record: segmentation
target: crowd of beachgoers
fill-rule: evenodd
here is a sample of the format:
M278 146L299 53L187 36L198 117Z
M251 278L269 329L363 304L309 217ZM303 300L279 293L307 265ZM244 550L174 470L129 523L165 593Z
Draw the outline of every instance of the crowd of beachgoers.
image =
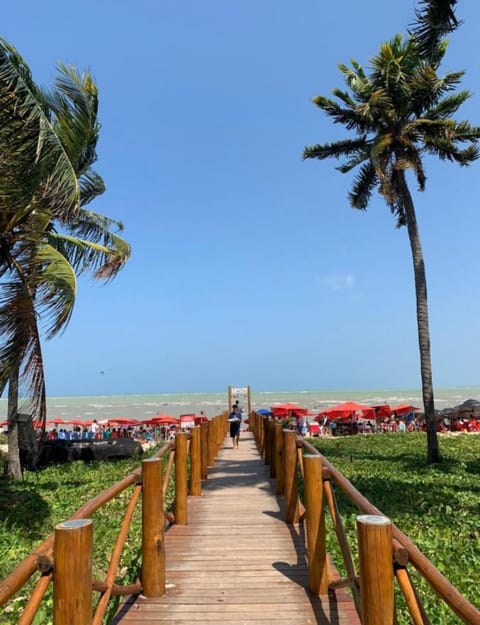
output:
M307 436L330 436L397 432L401 433L426 431L426 426L422 411L417 407L407 404L392 407L386 404L371 406L364 405L353 402L345 402L323 410L315 414L307 408L291 403L275 405L268 409L263 409L258 412L276 420L281 420L296 428L300 434ZM437 432L442 433L480 433L480 403L470 399L461 406L437 415Z
M47 421L43 429L41 423L33 421L33 425L38 438L48 440L81 441L92 441L131 438L145 445L173 439L177 431L187 431L192 427L199 424L208 418L202 413L198 415L193 414L183 415L177 418L166 414L161 414L146 420L140 420L121 417L104 420L65 420L60 418ZM7 422L1 422L0 427L6 428Z

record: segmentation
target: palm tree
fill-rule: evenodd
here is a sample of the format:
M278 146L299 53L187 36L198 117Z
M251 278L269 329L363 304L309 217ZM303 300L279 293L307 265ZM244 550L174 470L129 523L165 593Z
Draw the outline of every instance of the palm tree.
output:
M434 60L426 60L419 50L414 38L404 39L398 34L393 40L382 45L378 55L371 60L371 73L367 73L356 61L352 61L352 68L340 65L348 90L333 90L338 101L321 96L315 97L312 101L337 123L341 123L356 134L353 138L305 148L304 159L347 158L338 168L343 174L360 167L349 195L350 204L353 208L365 210L375 188L382 195L396 219L397 225L407 227L413 261L423 400L427 427L427 463L441 462L436 429L431 365L426 274L416 214L406 177L407 169L413 173L421 191L425 188L426 178L422 156L431 155L466 166L479 156L476 145L480 130L465 121L459 123L451 118L471 94L466 90L454 92L464 72L447 73L443 78L436 74L446 49L446 42L438 45Z
M0 114L4 122L0 134L0 144L6 148L0 166L0 200L5 208L0 233L0 384L2 391L9 380L9 472L14 479L22 476L18 457L17 424L19 386L26 388L32 399L30 410L44 425L46 417L45 384L39 325L40 317L48 339L58 334L69 322L76 296L76 275L90 270L98 279L112 279L130 256L130 246L117 234L122 228L121 223L85 209L86 205L105 190L103 180L90 168L96 159L95 149L100 127L97 120L98 102L97 88L90 74L80 74L73 68L60 65L55 87L51 92L43 91L33 83L27 66L16 50L6 42L0 40L0 97L7 105ZM19 172L27 174L27 178L17 178Z

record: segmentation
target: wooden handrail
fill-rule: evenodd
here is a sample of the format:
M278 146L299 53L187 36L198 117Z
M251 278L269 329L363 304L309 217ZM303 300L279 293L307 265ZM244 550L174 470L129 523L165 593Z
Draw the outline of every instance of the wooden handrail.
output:
M52 533L3 580L0 584L0 607L26 583L31 576L37 569L37 562L38 558L46 555L51 557L53 549L54 533ZM125 489L141 480L141 469L136 469L120 481L105 490L79 508L68 520L75 520L87 518L93 514L101 507L113 499ZM166 443L153 457L160 458L173 448L173 443Z
M457 616L469 625L480 625L480 613L442 574L401 530L392 523L392 535L408 553L408 560ZM315 453L321 456L323 464L330 472L331 478L356 506L362 513L377 515L384 514L366 499L314 446L301 438L301 443L309 453Z
M118 537L113 549L108 568L106 579L107 588L103 593L97 605L92 623L92 625L101 625L105 614L112 591L124 545L126 541L137 502L141 492L141 485L136 485L131 496Z
M20 617L17 625L31 625L34 619L41 602L45 594L53 575L52 572L42 574L38 580L36 585L25 608Z
M432 625L426 614L417 592L412 583L408 570L404 567L395 567L395 575L400 588L407 604L414 625Z
M111 596L125 596L142 592L146 595L158 595L164 593L164 548L159 549L159 532L163 532L167 525L176 521L172 515L164 511L163 502L177 457L181 458L185 475L183 480L186 494L186 459L190 449L197 482L203 478L206 471L210 453L215 457L227 431L227 412L210 420L203 429L204 435L200 437L200 427L195 430L197 448L193 449L190 437L183 435L184 458L179 452L179 440L167 443L140 467L84 504L66 521L56 527L69 530L72 523L91 523L90 516L128 488L134 486L111 556L105 580L93 580L89 583L83 574L83 584L77 590L85 595L84 613L91 612L87 605L91 599L88 588L102 593L91 622L88 617L88 625L99 625L103 620ZM57 532L51 535L25 559L0 584L0 606L4 605L30 578L37 570L41 574L20 618L19 625L31 625L37 613L46 591L53 577L54 589L63 587L63 578L56 579L59 567L53 568L53 551ZM121 556L128 534L136 504L142 491L142 575L145 579L126 586L117 585L115 581ZM75 575L77 563L85 572L91 565L91 554L86 560L78 559L70 560L62 557L62 563L66 565L65 576ZM71 620L71 606L64 609L66 604L63 598L56 604L54 592L54 609L57 618ZM161 463L157 462L171 452L164 472ZM201 495L201 486L197 483L192 487L193 494ZM178 468L175 475L182 473ZM177 509L177 517L181 517Z

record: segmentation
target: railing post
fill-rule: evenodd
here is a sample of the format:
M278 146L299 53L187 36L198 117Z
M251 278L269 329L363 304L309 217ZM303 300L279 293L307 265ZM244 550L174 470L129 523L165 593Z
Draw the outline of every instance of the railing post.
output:
M325 529L322 460L320 456L315 454L307 454L303 456L304 468L304 493L306 513L307 546L309 573L309 590L316 595L326 594L328 590L328 572Z
M392 534L392 523L388 518L378 515L359 515L357 519L357 528L359 555L360 588L362 625L394 625L394 580Z
M227 434L226 422L226 418L225 415L220 415L218 418L218 445L217 450L218 452L222 448L225 437Z
M188 521L187 504L188 491L187 482L187 434L183 432L176 433L175 444L175 497L174 512L176 525L186 525Z
M270 463L270 454L271 450L270 439L270 429L273 423L269 419L265 419L264 424L264 464L268 466Z
M53 622L57 625L90 625L92 620L92 564L93 542L93 527L91 519L81 519L60 523L55 528L54 548L53 597Z
M163 484L162 459L151 458L142 462L142 475L143 479L142 500L142 558L141 577L144 595L148 597L155 597L163 595L165 591L165 556L164 533Z
M278 425L278 422L271 422L269 430L269 442L270 452L269 456L270 460L269 462L270 468L270 478L276 478L276 440L275 435L276 425Z
M256 413L252 411L249 415L248 418L248 428L250 432L252 432L255 441L257 444L256 423Z
M266 419L263 415L259 418L258 433L258 445L260 456L264 456L265 450L264 444L265 436L265 427Z
M215 417L209 421L208 426L207 444L208 466L214 466L215 462L216 453L215 432Z
M208 433L209 423L205 422L200 425L201 437L201 478L206 480L208 473Z
M197 426L191 429L190 451L191 462L190 475L190 492L192 496L201 496L201 451L200 428L201 427Z
M282 459L283 437L283 427L281 423L274 423L273 434L274 441L273 448L274 452L272 460L272 464L275 466L276 490L276 494L283 494L283 470Z
M285 515L285 521L289 524L295 523L298 519L298 491L296 471L297 465L297 461L296 432L292 430L283 430L283 437L284 476Z

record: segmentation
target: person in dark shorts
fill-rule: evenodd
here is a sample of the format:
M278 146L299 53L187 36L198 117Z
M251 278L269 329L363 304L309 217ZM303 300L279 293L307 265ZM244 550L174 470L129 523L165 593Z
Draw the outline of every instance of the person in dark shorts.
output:
M232 411L229 416L228 420L230 423L230 436L232 440L233 448L238 448L239 444L240 431L241 425L241 413L238 407L238 405L234 405Z

